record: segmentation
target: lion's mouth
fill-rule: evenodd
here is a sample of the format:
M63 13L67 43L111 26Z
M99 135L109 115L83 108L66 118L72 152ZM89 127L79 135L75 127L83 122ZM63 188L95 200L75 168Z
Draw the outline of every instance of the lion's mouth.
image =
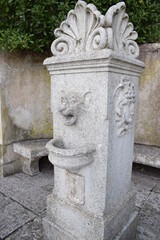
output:
M74 114L69 114L65 116L66 118L66 120L65 125L69 126L74 124L76 121L76 115Z
M66 121L65 120L65 125L69 126L73 125L76 121L77 117L76 118L76 114L75 114L71 111L64 110L60 110L60 113L65 117Z

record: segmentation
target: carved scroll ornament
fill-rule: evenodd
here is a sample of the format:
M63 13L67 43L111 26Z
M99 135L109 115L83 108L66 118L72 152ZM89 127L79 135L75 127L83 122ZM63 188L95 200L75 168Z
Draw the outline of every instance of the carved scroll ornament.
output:
M105 49L111 49L117 53L131 57L136 58L139 54L139 49L137 44L135 41L138 35L133 29L132 23L128 22L128 16L125 12L125 3L121 2L113 6L109 9L105 15L102 15L93 4L87 4L86 2L79 0L76 5L74 10L69 11L68 15L66 20L61 23L60 28L57 28L54 33L57 39L53 42L51 46L51 50L54 56L68 54L81 53L89 51L93 51Z
M134 86L131 82L128 77L124 77L121 82L118 86L115 91L114 97L115 107L115 119L117 124L118 136L121 136L127 133L128 133L129 129L131 129L134 116L135 112L135 93Z

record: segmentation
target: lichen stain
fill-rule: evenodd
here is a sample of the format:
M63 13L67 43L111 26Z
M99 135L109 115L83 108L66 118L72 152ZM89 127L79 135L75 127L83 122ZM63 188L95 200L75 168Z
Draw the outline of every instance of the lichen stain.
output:
M40 128L40 127L36 125L32 128L31 133L30 133L32 138L34 139L37 138L42 138L40 137L45 138L52 138L53 136L53 129L52 122L47 122L43 125L44 126Z
M155 53L150 54L146 52L146 55L144 56L144 60L146 64L146 67L142 74L140 78L139 85L139 101L137 114L136 129L135 140L137 143L153 145L158 146L160 146L160 107L159 109L160 103L160 94L159 71L160 61L158 55L154 54Z
M146 82L150 83L148 82L152 82L154 81L156 72L158 72L158 71L160 64L160 60L156 59L153 62L152 59L148 59L148 57L145 62L146 66L145 70L143 72L140 77L139 84L139 89L140 91L143 90L144 86L146 83Z

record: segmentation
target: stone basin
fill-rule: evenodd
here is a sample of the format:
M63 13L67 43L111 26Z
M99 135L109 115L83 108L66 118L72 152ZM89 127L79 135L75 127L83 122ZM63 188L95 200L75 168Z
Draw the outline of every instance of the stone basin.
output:
M72 172L92 163L93 161L92 153L95 152L95 147L91 144L86 146L82 146L77 148L67 148L63 142L64 141L51 139L47 144L46 147L48 149L49 153L49 161L55 166L60 168L65 169Z

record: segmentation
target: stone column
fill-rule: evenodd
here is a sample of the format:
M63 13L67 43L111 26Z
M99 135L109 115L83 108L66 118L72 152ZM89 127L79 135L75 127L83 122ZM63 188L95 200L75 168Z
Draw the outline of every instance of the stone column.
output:
M47 215L43 221L45 239L52 240L89 240L134 239L136 227L137 213L134 209L135 196L131 189L131 176L133 156L134 132L138 90L138 80L144 65L141 61L135 59L139 53L138 46L135 41L137 34L133 29L133 25L128 22L128 16L125 12L125 3L121 2L110 8L104 17L93 4L87 4L83 1L78 1L74 10L69 12L67 18L55 32L56 40L52 43L51 50L54 56L43 61L51 75L51 91L52 101L51 105L53 116L54 139L47 144L49 152L49 160L55 166L54 189L47 201Z

